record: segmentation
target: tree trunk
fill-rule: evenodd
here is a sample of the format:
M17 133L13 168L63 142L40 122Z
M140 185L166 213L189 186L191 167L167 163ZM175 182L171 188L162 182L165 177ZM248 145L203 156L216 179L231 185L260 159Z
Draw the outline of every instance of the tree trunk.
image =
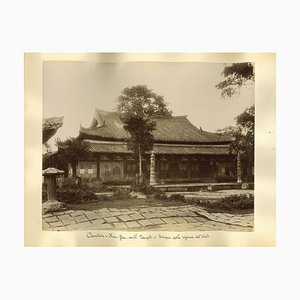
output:
M142 183L143 180L142 175L142 161L141 148L139 143L139 183Z
M72 178L76 178L76 163L73 163L71 164L72 168Z

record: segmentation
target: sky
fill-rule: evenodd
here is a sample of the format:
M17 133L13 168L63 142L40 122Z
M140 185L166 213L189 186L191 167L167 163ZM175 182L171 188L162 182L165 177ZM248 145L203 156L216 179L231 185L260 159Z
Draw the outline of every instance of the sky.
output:
M225 100L221 98L221 91L214 86L219 82L224 79L221 74L225 65L220 63L154 62L103 63L102 63L96 62L48 61L43 63L43 118L64 116L64 124L48 142L53 149L56 138L64 139L78 136L80 124L86 128L90 125L96 108L111 111L116 107L118 97L124 88L141 84L146 85L156 93L163 96L165 101L169 104L168 108L172 110L174 115L187 115L189 120L197 127L201 126L203 130L212 132L230 125L234 125L234 118L248 107L254 104L255 89L253 84L242 88L239 95Z

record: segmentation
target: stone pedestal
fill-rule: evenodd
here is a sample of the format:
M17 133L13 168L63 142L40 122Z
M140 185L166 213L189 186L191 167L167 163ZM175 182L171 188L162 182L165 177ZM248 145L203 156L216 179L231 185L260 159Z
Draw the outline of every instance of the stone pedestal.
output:
M151 152L150 163L150 185L152 186L157 185L156 171L155 168L155 155L154 151Z
M56 176L57 176L64 173L64 171L56 169L57 168L49 168L45 170L44 169L43 174L44 178L47 185L47 199L48 199L42 206L43 214L49 212L60 211L66 208L65 203L63 202L59 202L56 198Z

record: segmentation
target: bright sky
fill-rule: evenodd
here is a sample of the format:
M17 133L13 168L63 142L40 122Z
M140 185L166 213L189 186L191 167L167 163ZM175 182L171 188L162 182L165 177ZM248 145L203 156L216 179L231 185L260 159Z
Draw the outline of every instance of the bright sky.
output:
M156 93L162 95L175 115L187 115L189 120L197 127L201 126L203 130L212 131L234 124L234 118L248 107L254 104L254 85L242 87L240 95L227 100L221 99L220 91L214 87L222 79L221 74L225 64L211 63L171 63L141 62L119 63L80 62L54 61L46 61L43 66L43 117L64 116L64 124L50 140L49 143L52 147L56 138L64 139L78 135L80 123L85 127L89 126L92 120L95 108L111 111L115 108L117 98L125 87L141 84L145 84Z

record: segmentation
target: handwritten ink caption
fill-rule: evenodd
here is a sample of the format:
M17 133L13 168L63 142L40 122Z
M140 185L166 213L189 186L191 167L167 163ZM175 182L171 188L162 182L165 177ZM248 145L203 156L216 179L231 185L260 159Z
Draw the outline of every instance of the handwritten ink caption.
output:
M172 235L158 233L160 234L142 234L138 233L130 234L110 233L112 232L106 233L96 233L88 232L86 236L89 239L95 238L104 239L115 239L120 241L141 240L145 241L156 240L172 241L173 240L185 240L183 241L202 239L207 239L211 237L208 233L186 234L180 234L180 233Z

